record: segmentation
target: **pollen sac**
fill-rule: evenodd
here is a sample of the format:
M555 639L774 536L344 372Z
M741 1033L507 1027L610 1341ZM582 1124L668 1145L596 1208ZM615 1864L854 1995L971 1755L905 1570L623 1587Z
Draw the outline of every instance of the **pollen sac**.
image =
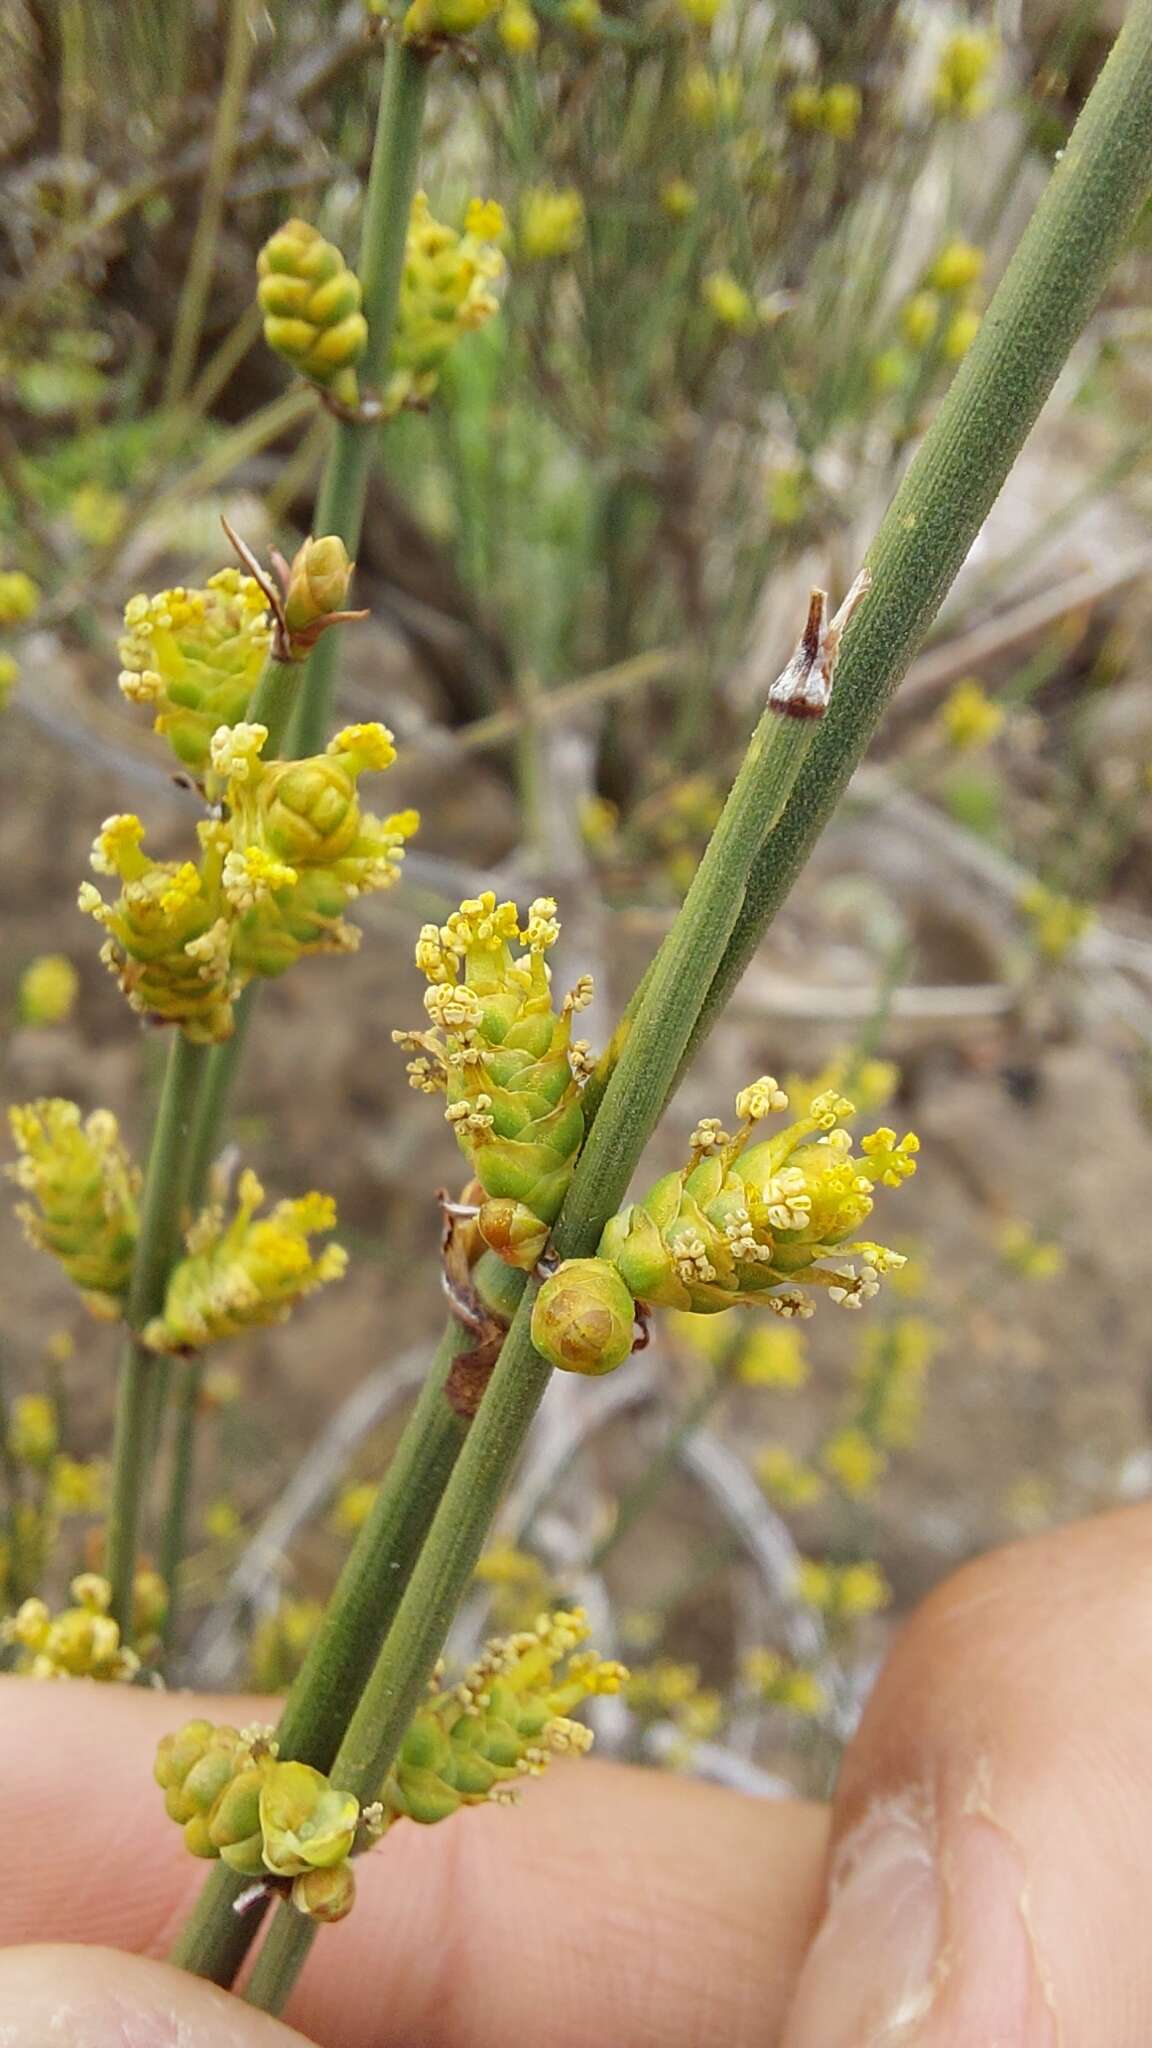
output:
M555 1009L545 955L560 932L553 900L537 899L522 928L517 907L488 893L462 904L443 927L425 926L417 946L416 962L431 983L424 999L431 1029L394 1035L416 1057L409 1066L410 1079L424 1093L445 1092L447 1117L481 1190L478 1226L484 1241L508 1264L530 1271L537 1263L564 1198L585 1133L581 1091L585 1068L574 1056L572 1016L590 1000L590 984L582 983Z
M211 736L219 727L243 720L270 653L272 629L266 596L254 578L228 567L210 578L204 589L175 588L132 598L125 609L125 630L118 649L123 666L119 680L121 692L132 701L155 707L154 729L165 737L179 761L200 779L208 768Z
M189 1353L254 1326L274 1324L286 1320L297 1300L343 1275L348 1260L342 1247L333 1243L314 1255L309 1238L335 1226L335 1206L330 1197L315 1193L277 1204L266 1216L256 1216L265 1194L254 1173L241 1174L235 1211L229 1219L215 1207L204 1212L187 1235L188 1255L177 1264L169 1279L163 1313L146 1326L144 1342L157 1352Z
M636 1302L621 1274L604 1258L565 1261L543 1285L533 1307L531 1334L536 1349L556 1368L598 1377L615 1369L632 1353L635 1335Z
M21 1157L5 1171L29 1198L17 1211L30 1244L55 1256L93 1314L106 1319L120 1316L130 1280L138 1228L137 1197L142 1177L121 1143L117 1121L110 1111L97 1110L85 1119L76 1103L54 1097L10 1109L10 1126Z
M361 309L362 294L359 280L336 246L326 241L315 227L294 217L267 241L258 257L258 299L264 316L263 329L266 342L301 374L328 391L342 404L354 408L359 398L356 368L367 344L367 324Z

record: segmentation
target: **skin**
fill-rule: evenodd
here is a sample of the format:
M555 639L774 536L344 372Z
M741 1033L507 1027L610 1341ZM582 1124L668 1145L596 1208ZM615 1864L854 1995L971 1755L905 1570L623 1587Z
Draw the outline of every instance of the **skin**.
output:
M677 1779L586 1763L556 1766L528 1791L519 1813L480 1808L427 1831L405 1825L359 1866L360 1902L348 1922L321 1935L283 2026L160 1962L201 1879L149 1780L153 1744L182 1717L269 1718L266 1705L9 1680L0 1683L0 1749L6 1828L0 1871L0 2048L285 2048L304 2037L328 2048L496 2048L518 2038L549 2048L908 2048L1147 2048L1152 2010L1152 1946L1147 1939L1148 1842L1152 1837L1152 1508L1140 1507L1015 1546L965 1568L936 1592L903 1629L849 1752L832 1812L802 1803L765 1804ZM49 1931L63 1947L29 1946Z

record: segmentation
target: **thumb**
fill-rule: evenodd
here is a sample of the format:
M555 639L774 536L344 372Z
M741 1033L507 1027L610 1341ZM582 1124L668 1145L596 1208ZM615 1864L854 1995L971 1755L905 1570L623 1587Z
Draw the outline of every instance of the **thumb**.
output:
M22 2048L163 2048L294 2048L308 2048L303 2036L212 1985L165 1964L94 1947L52 1945L0 1950L0 2039L20 2043Z
M845 1760L834 1813L824 1920L804 1964L783 2048L1057 2048L1140 2048L1152 2039L1152 1947L1148 1944L1146 1846L1152 1831L1152 1728L1148 1713L1152 1632L1152 1509L1140 1506L1012 1547L965 1568L933 1595L899 1638Z

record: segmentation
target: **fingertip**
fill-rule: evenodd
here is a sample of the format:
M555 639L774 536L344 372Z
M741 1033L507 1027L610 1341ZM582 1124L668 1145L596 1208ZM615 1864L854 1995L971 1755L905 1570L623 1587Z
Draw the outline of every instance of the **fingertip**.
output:
M302 2035L213 1986L165 1964L102 1948L49 1945L0 1950L0 2039L20 2043L20 2048L172 2048L175 2042L182 2048L308 2048Z

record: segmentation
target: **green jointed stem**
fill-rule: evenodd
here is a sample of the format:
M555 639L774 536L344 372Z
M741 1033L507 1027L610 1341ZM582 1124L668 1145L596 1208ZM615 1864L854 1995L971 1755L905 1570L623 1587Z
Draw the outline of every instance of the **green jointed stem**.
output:
M988 313L984 331L935 421L872 551L873 592L846 638L832 715L780 825L744 876L732 915L699 887L712 849L653 968L579 1165L555 1235L560 1256L587 1255L619 1199L689 1045L699 1043L798 870L870 738L882 706L943 598L1032 423L1152 182L1152 0L1138 0L1081 118L1061 163ZM332 1769L338 1781L368 1798L379 1785L405 1730L479 1555L485 1534L547 1383L548 1372L529 1340L530 1285L393 1624ZM281 2010L310 1945L313 1929L282 1907L247 1994L268 2010ZM698 930L710 967L703 987L692 945ZM686 955L691 991L671 975Z
M369 340L357 371L366 393L375 394L387 381L400 294L409 221L414 193L431 55L427 47L395 38L390 45L380 103L372 169L366 195L359 268ZM353 557L359 545L367 483L379 431L378 421L338 421L315 514L315 532L340 537ZM300 756L318 751L327 728L339 654L334 634L320 637L308 661L305 685L293 724L291 751Z
M178 1245L182 1213L187 1195L190 1136L196 1097L204 1067L204 1051L177 1032L171 1044L145 1178L136 1255L126 1312L130 1332L137 1333L162 1310L169 1270ZM107 1572L112 1586L112 1613L125 1631L129 1631L143 1490L148 1476L151 1396L158 1360L133 1333L127 1342L118 1388L108 1526Z
M247 711L248 721L265 725L269 736L262 751L269 761L281 754L293 713L299 700L304 666L297 662L271 659L267 664Z
M466 1426L444 1399L444 1384L463 1337L458 1325L452 1325L441 1343L367 1519L346 1562L318 1634L287 1697L277 1733L282 1754L324 1768L331 1762L337 1743L397 1607L413 1561L420 1548L436 1504L464 1440ZM173 1955L175 1961L222 1984L230 1983L257 1931L260 1915L234 1913L233 1904L249 1883L220 1864L211 1875Z

